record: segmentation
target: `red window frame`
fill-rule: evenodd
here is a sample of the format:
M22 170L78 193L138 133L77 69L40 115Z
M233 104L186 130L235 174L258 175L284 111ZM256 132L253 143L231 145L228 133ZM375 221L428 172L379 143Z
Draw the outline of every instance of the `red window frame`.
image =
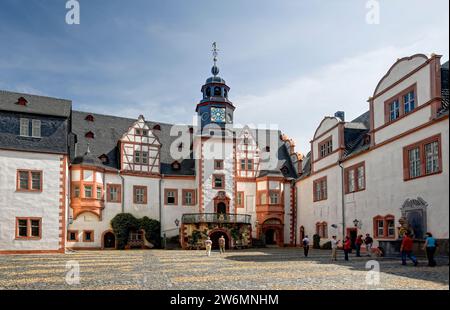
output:
M116 203L120 203L122 200L121 188L121 184L107 184L107 194L106 201L109 202ZM111 199L111 191L113 188L117 189L117 199Z
M414 180L418 178L425 177L437 174L442 173L442 149L441 134L437 134L428 138L406 146L403 149L403 171L404 181ZM425 146L436 141L438 145L438 162L439 168L437 171L430 173L426 173L426 157ZM417 176L411 177L410 173L410 169L409 152L417 147L419 150L420 163L421 161L420 167L421 175Z
M214 174L212 180L212 188L215 189L224 189L225 187L225 175ZM217 178L221 178L222 182L222 186L221 187L217 187L215 183L216 179Z
M418 108L417 95L417 83L415 83L402 91L393 96L384 102L384 106L385 122L386 124L395 122L401 119L405 116L408 115ZM404 96L410 92L414 92L414 100L415 104L414 109L410 111L407 113L405 113L405 107ZM390 119L390 105L397 100L398 100L400 106L399 117L393 120Z
M148 190L147 186L139 186L135 185L134 187L133 185L133 203L136 204L147 204L147 195ZM144 191L143 200L142 202L138 202L137 199L137 190L139 189L143 189Z
M395 218L393 215L389 214L390 215L383 216L379 215L373 218L373 236L378 239L395 239L395 234L396 236L395 229ZM390 221L394 222L394 235L389 235L389 232L388 223ZM383 222L383 234L381 235L379 234L378 227L378 222Z
M325 139L318 143L318 158L321 159L326 157L332 154L333 152L333 145L332 136L329 136L329 137ZM326 154L322 154L322 147L325 146ZM331 148L331 150L328 149ZM332 144L329 144L330 143ZM327 145L328 144L330 145Z
M18 169L16 173L16 191L21 192L42 192L43 190L43 171L41 170L36 170ZM28 185L27 189L22 189L20 186L20 173L23 172L28 173ZM32 174L34 173L39 173L40 175L40 188L38 189L33 189L32 184Z
M355 192L364 191L366 188L366 174L365 161L364 161L362 162L361 162L351 166L344 169L344 173L345 179L344 178L345 192L346 194L355 193ZM358 169L362 166L364 171L363 178L364 186L360 188L358 182ZM350 190L350 172L354 173L353 174L355 184L354 188L351 192Z
M36 217L16 217L16 230L15 239L20 240L40 240L42 237L42 218ZM19 220L26 220L27 222L27 236L20 236L19 233ZM32 232L31 234L32 228L31 221L39 221L39 236L32 236Z
M327 176L323 176L325 177L322 177L313 181L313 201L316 202L320 201L327 200L328 185L327 182ZM317 195L316 188L319 183L321 187L321 197L317 197ZM325 191L323 188L323 184L325 184Z

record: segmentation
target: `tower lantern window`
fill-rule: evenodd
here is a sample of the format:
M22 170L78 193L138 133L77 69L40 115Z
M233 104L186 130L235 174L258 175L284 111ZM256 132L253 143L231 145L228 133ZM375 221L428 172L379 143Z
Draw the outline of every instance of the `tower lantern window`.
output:
M217 86L214 88L214 96L221 96L221 88Z

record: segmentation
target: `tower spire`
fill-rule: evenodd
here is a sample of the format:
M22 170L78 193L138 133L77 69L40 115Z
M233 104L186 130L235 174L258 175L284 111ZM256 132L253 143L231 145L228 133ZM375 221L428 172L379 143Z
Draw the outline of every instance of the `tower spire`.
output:
M212 50L213 60L214 64L211 70L212 74L215 76L217 76L219 72L219 68L217 66L217 58L219 49L217 48L217 44L218 43L214 42L212 44Z

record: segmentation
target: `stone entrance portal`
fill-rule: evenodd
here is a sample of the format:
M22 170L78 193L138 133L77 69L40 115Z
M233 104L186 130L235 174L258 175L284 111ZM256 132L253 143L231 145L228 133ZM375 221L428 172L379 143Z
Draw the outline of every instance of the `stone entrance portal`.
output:
M424 239L425 234L427 231L427 210L428 204L420 196L416 199L407 199L403 204L401 209L402 219L403 223L401 229L408 229L413 234L415 239Z

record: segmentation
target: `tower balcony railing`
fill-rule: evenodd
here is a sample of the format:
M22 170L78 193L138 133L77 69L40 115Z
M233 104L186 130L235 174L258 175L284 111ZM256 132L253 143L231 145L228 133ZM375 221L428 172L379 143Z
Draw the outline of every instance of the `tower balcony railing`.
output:
M247 224L251 224L251 215L243 214L237 214L205 213L196 213L194 214L184 214L182 217L182 223L185 224L209 223L232 223Z

